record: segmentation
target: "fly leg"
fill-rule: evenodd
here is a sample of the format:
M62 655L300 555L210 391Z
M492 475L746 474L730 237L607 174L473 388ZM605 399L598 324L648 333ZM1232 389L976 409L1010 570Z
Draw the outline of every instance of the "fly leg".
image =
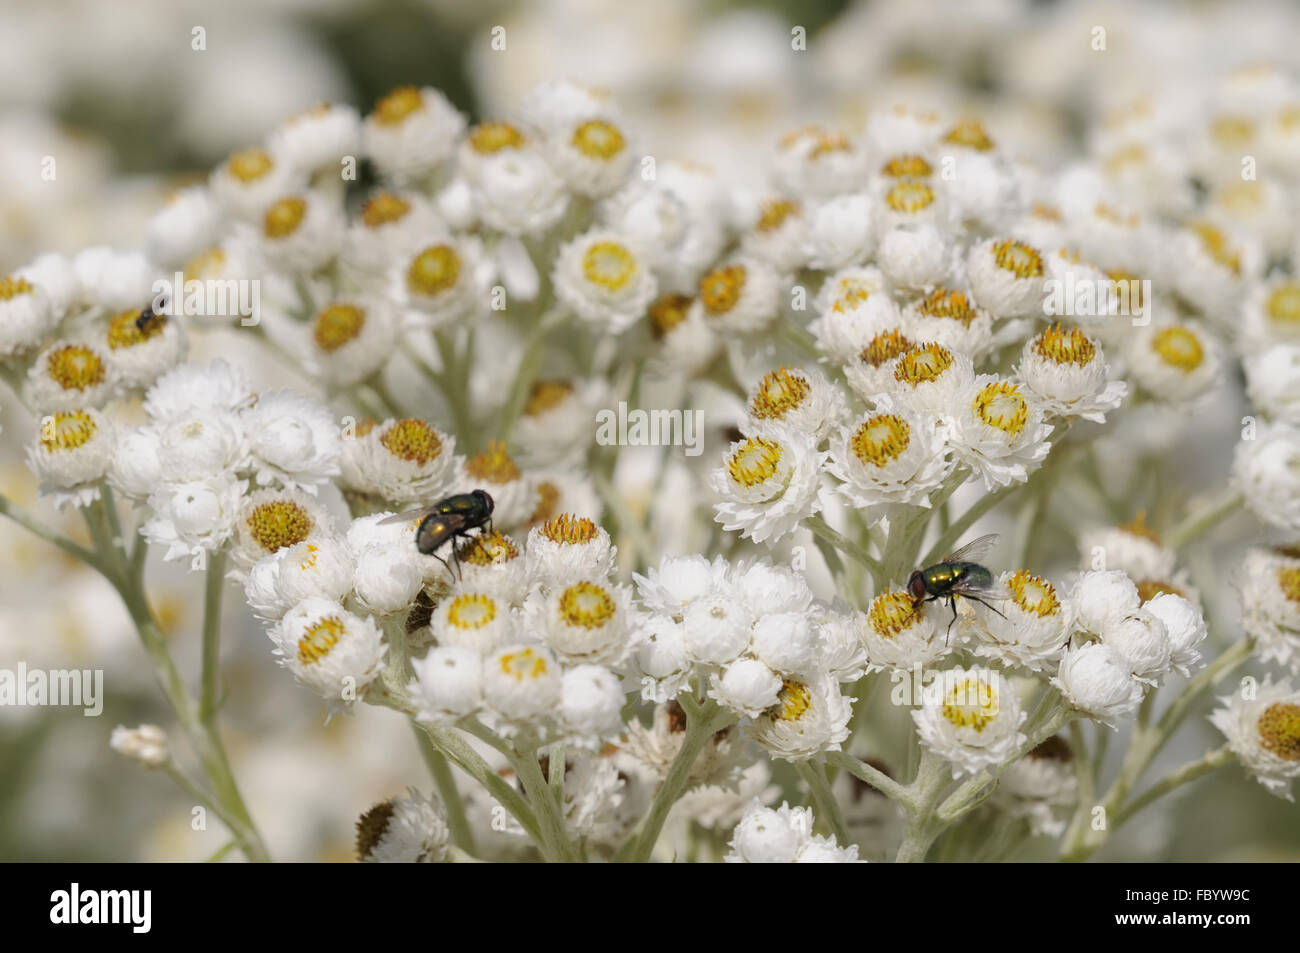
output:
M957 614L955 596L948 595L948 603L952 611L952 618L947 629L945 641L946 647L950 641L951 628L957 620Z
M979 603L1005 619L1006 618L1005 614L983 599L973 595L967 594L965 597Z

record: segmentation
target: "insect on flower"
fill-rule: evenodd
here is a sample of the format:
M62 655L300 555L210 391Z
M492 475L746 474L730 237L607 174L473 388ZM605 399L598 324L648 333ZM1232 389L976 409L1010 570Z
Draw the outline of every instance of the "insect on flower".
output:
M995 581L991 572L976 561L985 557L997 543L1000 534L987 534L976 539L954 552L941 562L914 571L909 578L907 588L916 605L926 602L946 599L953 613L948 628L948 635L957 618L956 597L961 596L982 604L1000 616L1006 616L987 601L1008 598L1012 595L1006 587Z
M420 520L415 539L418 550L424 555L432 555L446 566L447 562L435 553L447 541L467 536L470 530L486 525L491 533L494 501L486 491L477 489L469 493L449 496L429 506L400 513L381 520L379 525ZM453 561L459 565L454 545L452 551Z

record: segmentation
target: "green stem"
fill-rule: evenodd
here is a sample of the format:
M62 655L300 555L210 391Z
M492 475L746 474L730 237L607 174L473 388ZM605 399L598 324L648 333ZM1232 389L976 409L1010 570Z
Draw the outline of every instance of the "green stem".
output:
M1208 531L1243 505L1245 499L1240 492L1231 491L1194 513L1190 514L1164 535L1164 542L1167 547L1175 550L1186 545Z
M1201 758L1183 765L1124 806L1112 816L1110 825L1112 832L1117 829L1125 822L1155 801L1182 785L1194 780L1227 764L1233 759L1232 752L1226 744L1209 752Z
M422 757L433 779L448 816L448 823L453 843L471 855L475 852L473 832L467 818L466 811L447 758L433 743L427 733L412 720L411 725Z
M853 756L843 752L827 752L825 755L826 763L843 769L895 801L905 802L909 799L908 788L894 780L869 764Z
M559 326L568 317L564 309L554 309L540 316L526 339L517 374L501 413L497 428L498 437L503 441L508 441L516 421L522 412L532 386L540 370L545 351L545 345L548 334Z
M826 776L824 763L805 761L797 765L798 772L808 785L818 818L827 824L840 846L847 846L852 842L841 810L833 794Z
M428 736L433 746L484 787L519 823L538 846L543 842L536 817L525 799L490 766L455 729L416 723Z
M215 730L215 720L220 702L220 636L222 609L222 595L227 557L224 550L213 554L208 565L205 589L202 645L201 690L199 708L199 719L211 730Z
M885 579L883 565L859 546L829 526L821 515L815 515L805 520L805 524L817 537L866 567L871 574L879 592Z
M35 535L54 545L72 557L89 565L104 573L103 564L95 552L77 543L41 522L22 508L0 493L0 513L22 526Z

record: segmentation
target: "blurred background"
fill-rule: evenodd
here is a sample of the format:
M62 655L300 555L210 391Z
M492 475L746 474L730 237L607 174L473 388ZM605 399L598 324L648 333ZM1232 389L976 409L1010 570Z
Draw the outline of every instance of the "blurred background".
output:
M1069 164L1103 117L1172 82L1188 84L1263 62L1293 71L1300 63L1300 10L1291 2L1035 3L1024 0L775 0L747 3L700 0L221 0L0 0L0 275L47 251L73 252L92 244L137 247L148 218L177 186L198 180L231 151L261 140L275 122L322 101L349 102L364 111L396 84L435 85L474 120L506 113L539 80L568 79L609 91L648 150L665 157L704 158L730 180L756 187L779 134L818 121L860 132L869 110L894 103L980 117L1006 151L1051 169ZM170 720L127 617L107 583L7 521L0 523L0 667L103 668L107 699L98 719L72 709L0 708L0 860L200 860L226 842L214 818L206 832L191 831L189 802L165 779L109 753L111 727ZM322 705L275 667L267 641L232 585L227 591L225 650L229 695L223 714L228 749L253 814L278 859L350 860L354 821L371 803L427 781L411 732L395 714L366 708L326 724ZM1296 859L1300 839L1293 806L1270 796L1233 766L1144 816L1098 856L1103 859L1190 860ZM184 566L150 566L153 600L183 671L196 673L201 584ZM53 521L21 459L32 424L0 388L0 490ZM249 367L258 385L271 382L272 368L235 336L205 338L194 357L224 355ZM1192 719L1160 763L1176 763L1218 742L1205 719ZM1228 529L1213 538L1208 574L1233 562L1246 536ZM1199 459L1198 477L1221 480L1228 461ZM1223 637L1233 636L1235 607L1218 605ZM1098 24L1107 31L1104 57L1088 44ZM46 155L58 161L55 181L40 176ZM493 27L504 27L505 50L491 48Z

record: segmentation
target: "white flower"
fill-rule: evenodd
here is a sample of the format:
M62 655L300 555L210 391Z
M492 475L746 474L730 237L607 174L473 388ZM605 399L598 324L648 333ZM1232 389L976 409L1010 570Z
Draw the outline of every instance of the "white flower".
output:
M1114 648L1129 666L1129 670L1136 679L1153 684L1157 684L1171 668L1172 646L1167 630L1159 617L1143 607L1132 611L1107 627L1101 633L1103 643Z
M203 478L210 475L244 469L248 460L248 446L242 421L233 413L216 408L207 410L196 410L156 426L158 465L162 479L172 482Z
M448 494L458 475L459 466L454 454L455 438L441 432L426 422L415 417L397 420L389 419L358 436L343 440L339 482L342 487L378 497L399 505L426 505Z
M721 265L699 278L698 296L691 309L701 312L708 326L720 334L747 333L763 330L776 318L779 308L779 292L776 274L770 266L752 259L740 258Z
M837 751L849 735L848 723L852 713L851 699L841 695L837 681L824 677L818 677L809 681L784 680L776 705L754 721L751 727L754 738L771 756L790 761L806 760L826 751Z
M813 816L810 808L791 808L786 802L776 809L765 808L756 800L751 805L735 828L729 845L731 851L726 858L729 862L754 863L793 863L812 837Z
M1281 275L1271 280L1253 285L1239 310L1239 322L1236 333L1237 340L1246 356L1257 354L1277 345L1289 345L1300 344L1300 282L1291 276Z
M110 748L117 753L135 760L148 767L160 767L170 760L166 734L160 727L150 724L143 724L135 728L129 729L122 725L115 726L110 737Z
M815 616L820 635L818 646L821 668L840 682L855 682L867 671L868 661L863 634L865 630L865 613L849 611L838 604L829 608L824 607L817 610Z
M813 676L820 669L818 649L818 631L805 612L777 612L761 614L754 624L751 636L751 651L761 661L775 671L787 675Z
M1126 338L1125 356L1134 382L1159 400L1178 406L1192 405L1211 392L1219 380L1222 361L1218 345L1201 330L1190 324L1169 323L1159 324L1153 321L1146 326L1135 328L1132 335Z
M56 507L67 504L86 505L99 497L99 484L108 473L118 448L114 425L103 413L92 409L56 413L43 419L34 444L28 450L27 457L29 465L45 486L54 491Z
M955 456L981 477L987 490L1028 480L1028 474L1045 459L1052 446L1046 439L1053 429L1043 421L1041 408L1017 383L991 375L979 375L971 385L957 397L956 413L950 418L950 440Z
M684 644L687 654L695 661L708 664L725 663L735 659L748 648L754 616L749 606L729 587L717 589L691 602L683 611Z
M953 467L944 433L933 417L919 415L882 398L877 401L877 411L865 414L843 429L830 444L830 461L826 469L840 481L837 491L853 506L861 511L869 524L891 515L894 507L904 505L930 507L929 494L943 484Z
M220 210L209 189L201 186L183 188L171 196L164 207L153 215L146 226L145 247L150 261L164 267L180 266L211 247L217 239L221 223Z
M976 359L982 358L993 345L992 332L992 318L986 310L974 306L965 293L939 287L924 297L910 303L903 309L903 320L909 336L916 341L937 343L952 351L960 351Z
M820 510L820 469L827 454L817 450L812 435L781 425L768 424L754 429L754 434L731 444L721 465L710 474L710 485L722 500L714 506L719 521L727 531L741 531L742 536L758 542L775 542L796 529L800 522Z
M651 615L642 622L641 637L636 650L635 661L637 671L644 676L641 683L644 691L651 688L654 701L666 701L675 696L685 686L691 661L686 648L684 626L663 615ZM644 678L650 679L650 683L645 683Z
M808 222L803 205L799 202L781 198L764 200L755 210L756 216L752 229L746 232L741 240L740 251L743 256L757 262L762 262L781 273L793 272L805 263Z
M146 498L162 480L160 456L160 439L156 427L117 428L117 446L114 453L108 478L114 488L128 497L138 500Z
M554 712L560 698L562 673L559 664L547 648L539 646L513 645L502 649L486 658L483 663L485 699L487 703L509 722L523 724Z
M814 595L803 574L782 565L774 563L764 556L754 560L736 564L731 573L732 582L740 599L758 615L792 612L803 613L813 604Z
M267 141L268 151L274 158L296 172L306 174L320 171L338 175L341 169L341 163L346 156L356 159L361 147L361 131L360 118L356 109L347 105L323 103L318 106L289 118L270 134Z
M256 403L240 415L248 436L256 482L260 485L276 484L315 493L315 485L339 473L338 459L342 452L339 425L325 407L292 391L281 390L259 395Z
M608 111L583 113L563 125L550 127L545 150L552 166L568 187L578 194L600 199L618 189L626 179L636 158L620 119Z
M510 604L522 602L528 586L527 562L515 540L499 531L488 533L481 530L472 540L458 549L461 583L467 589L496 595Z
M1114 647L1103 643L1091 643L1076 649L1067 649L1060 665L1058 675L1051 680L1071 705L1099 721L1113 726L1115 720L1135 710L1144 693L1144 685L1132 676L1128 663Z
M999 776L999 785L993 796L992 805L1012 818L1028 818L1032 834L1058 837L1065 829L1065 821L1056 815L1063 810L1073 805L1077 798L1077 775L1072 762L1073 754L1068 743L1059 735L1048 739L1006 767Z
M333 600L311 597L298 604L268 631L281 665L291 670L299 682L348 710L365 688L379 673L386 651L380 630L372 619L355 615Z
M1255 640L1260 657L1286 667L1300 676L1300 555L1295 550L1254 548L1248 551L1238 576L1243 631Z
M451 579L449 566L436 553L428 554L421 553L416 544L416 536L425 514L424 510L410 511L409 519L387 523L383 522L396 514L385 511L352 520L346 534L349 545L355 554L374 548L384 549L399 554L415 566L425 583L435 585L449 583Z
M751 426L758 427L767 421L776 421L811 434L819 441L827 436L846 416L845 400L841 391L827 379L820 370L783 366L765 375L749 393L748 410Z
M710 674L709 696L731 711L752 718L757 718L765 711L777 704L783 683L781 678L768 666L761 661L750 658L739 658L725 665L720 674Z
M608 396L608 387L602 379L575 381L563 379L543 379L533 383L513 435L520 460L530 467L539 467L583 461L597 431L595 424Z
M876 596L867 612L863 636L869 664L873 670L888 669L896 671L910 671L918 664L927 667L951 652L950 621L938 619L941 605L938 601L918 604L907 591L889 590Z
M635 624L632 614L630 593L626 587L584 579L562 587L557 586L548 594L534 593L524 605L530 630L536 633L562 662L570 664L586 662L617 666L625 660L630 650Z
M1290 530L1300 530L1300 430L1285 424L1272 424L1261 422L1256 429L1255 439L1239 441L1234 455L1231 481L1242 494L1246 505L1264 523Z
M362 135L365 152L383 176L399 183L415 180L424 176L453 154L458 139L465 127L465 119L438 89L427 87L418 89L410 86L396 88L379 101L363 122Z
M390 294L409 308L408 315L420 323L437 329L475 314L486 305L486 290L481 280L481 249L476 240L460 237L449 237L411 249L391 275Z
M590 519L561 513L530 529L526 545L526 558L531 578L552 587L561 586L580 579L605 577L613 568L618 551L612 545L609 534Z
M1266 675L1263 683L1258 686L1253 698L1247 699L1242 691L1221 698L1226 707L1218 709L1209 717L1212 722L1227 737L1229 747L1249 772L1272 793L1288 800L1294 800L1290 789L1292 780L1300 776L1300 692L1293 691L1287 679L1274 682Z
M358 860L363 863L437 863L447 859L451 838L442 803L422 796L412 788L406 796L381 802L366 812L357 823L358 832L357 843Z
M308 353L304 357L304 363L334 387L346 388L370 378L386 364L394 352L398 339L398 319L392 304L382 297L367 297L335 300L315 316L312 326Z
M377 615L398 612L408 608L424 585L424 578L420 568L404 550L381 546L368 546L356 553L353 587L360 604Z
M1029 245L1013 239L987 239L973 246L966 261L972 291L977 302L997 317L1004 318L1024 317L1042 313L1046 268L1041 254Z
M236 521L236 538L232 554L238 569L250 567L259 560L282 549L305 541L314 534L331 532L332 520L320 502L302 491L276 488L267 488L254 491L241 501Z
M1083 532L1079 536L1079 549L1083 565L1104 565L1112 570L1121 570L1135 580L1169 580L1176 574L1176 554L1162 545L1146 526L1142 518L1129 525L1120 527L1105 527Z
M41 352L28 370L27 399L33 410L38 413L101 407L115 395L119 384L113 366L104 350L95 345L58 340Z
M1164 625L1171 649L1171 665L1186 677L1201 664L1201 656L1197 647L1206 639L1208 634L1206 622L1200 610L1186 598L1174 593L1160 593L1147 601L1142 607Z
M1252 403L1273 420L1300 426L1300 345L1276 345L1246 359L1244 363L1248 395Z
M607 229L593 229L564 244L557 255L552 276L556 296L592 329L617 334L627 329L643 315L657 292L656 280L639 248L622 235Z
M349 225L339 261L343 270L366 288L378 290L384 277L396 261L405 259L434 236L446 237L438 214L430 200L422 194L409 191L377 191L368 197L357 219Z
M66 315L70 309L80 302L81 288L72 259L64 255L56 253L47 253L38 256L30 263L18 269L9 278L13 284L3 285L10 296L24 294L25 290L20 282L24 280L32 287L38 289L47 296L52 310L47 319L40 311L24 316L11 312L0 325L15 338L3 338L7 343L32 333L36 326L30 323L32 316L53 322ZM8 320L17 320L18 324L11 326ZM0 295L0 300L12 300L4 295Z
M890 295L883 275L875 267L854 267L840 271L828 277L819 291L815 303L820 315L809 325L820 350L839 364L854 364L877 335L902 329L903 323L897 306Z
M658 566L648 568L645 575L633 574L639 597L645 608L680 620L682 612L692 603L712 593L719 587L725 585L727 565L720 556L711 561L703 555L691 554L680 556L662 556Z
M621 709L625 700L625 695L617 677L605 667L585 663L566 670L562 679L558 713L560 722L570 743L595 750L606 740L617 737L623 728Z
M319 533L302 542L282 548L273 554L264 557L252 566L245 582L245 593L250 606L256 615L270 621L278 620L291 608L308 598L315 597L341 602L352 590L355 559L344 538L335 534Z
M804 240L804 251L809 267L831 271L855 265L867 259L874 250L876 238L870 197L864 193L842 194L821 203L812 211Z
M271 203L302 182L301 176L282 162L278 162L266 151L260 148L250 148L233 154L213 171L209 179L210 192L217 205L231 217L251 222L261 217Z
M149 505L154 514L140 530L150 544L166 546L165 559L169 561L196 557L200 550L209 553L216 552L233 534L248 484L228 473L221 473L208 477L159 487L149 495Z
M972 606L979 625L979 640L974 649L975 654L993 659L1009 666L1022 666L1036 672L1053 671L1070 639L1074 619L1072 603L1060 599L1054 586L1040 576L1020 570L1001 574L998 580L1011 593L1009 598L998 600L995 611L980 602Z
M994 670L957 668L943 671L938 677L939 684L923 694L923 705L912 712L922 744L952 764L953 775L970 774L1008 762L1027 738L1021 729L1028 715L1021 710L1017 693L1009 679Z
M440 646L456 646L470 648L485 657L506 646L516 644L520 637L520 620L515 610L501 598L460 585L456 586L442 597L433 612L429 624L435 643Z
M81 300L87 304L96 305L112 312L118 312L131 308L137 308L152 298L156 271L154 266L143 253L136 251L125 251L97 245L79 252L73 260L73 268L81 288Z
M883 374L889 392L902 404L917 411L937 415L948 415L967 412L965 404L971 397L970 391L976 386L971 358L961 351L954 351L932 342L913 345L898 353L893 347L897 342L887 337L883 342L884 348L881 357L893 351L896 355L886 367L891 373ZM863 355L875 359L876 354Z
M917 290L928 289L947 280L953 269L953 249L945 234L929 223L915 226L895 227L885 231L880 240L876 256L880 269L892 284L898 287Z
M165 315L155 315L141 327L140 320L141 311L137 307L116 314L110 321L102 343L114 375L124 388L146 388L162 374L176 366L184 357L188 348L187 339L180 323Z
M326 266L341 250L345 236L346 223L342 210L333 198L317 192L304 192L278 199L267 208L260 223L258 251L271 268L293 274L304 274L314 272Z
M864 863L858 857L858 844L853 844L842 848L834 838L822 835L813 835L795 859L795 863Z
M1099 423L1105 423L1105 413L1118 407L1128 390L1128 384L1119 380L1109 380L1109 367L1105 362L1099 342L1075 328L1068 332L1056 325L1026 342L1016 372L1038 401L1046 415L1066 417L1076 416Z
M1175 235L1168 251L1171 260L1178 263L1172 271L1172 278L1180 298L1207 316L1227 323L1226 318L1234 312L1244 284L1243 278L1256 272L1260 251L1256 242L1238 242L1218 227L1207 222L1194 222Z
M1083 631L1100 635L1140 606L1141 598L1135 585L1126 573L1120 570L1083 573L1076 582L1071 593L1070 601L1074 608L1076 622Z
M0 357L6 357L36 347L57 324L57 315L50 297L43 287L33 281L20 276L0 277Z
M417 678L408 687L420 721L435 724L450 722L475 711L481 706L483 698L483 663L478 651L462 646L440 646L429 649L423 659L412 659Z
M243 372L223 359L218 359L204 364L188 363L171 370L158 379L145 395L144 409L154 423L165 423L192 413L213 410L236 411L250 404L255 398L250 382Z
M568 208L569 197L563 181L550 166L539 148L518 128L506 122L485 122L473 128L460 149L461 166L471 187L474 207L479 218L492 229L516 236L540 234L556 224Z
M860 189L866 181L868 154L862 146L846 135L813 125L803 127L783 136L772 162L772 172L777 183L790 193L822 198Z

